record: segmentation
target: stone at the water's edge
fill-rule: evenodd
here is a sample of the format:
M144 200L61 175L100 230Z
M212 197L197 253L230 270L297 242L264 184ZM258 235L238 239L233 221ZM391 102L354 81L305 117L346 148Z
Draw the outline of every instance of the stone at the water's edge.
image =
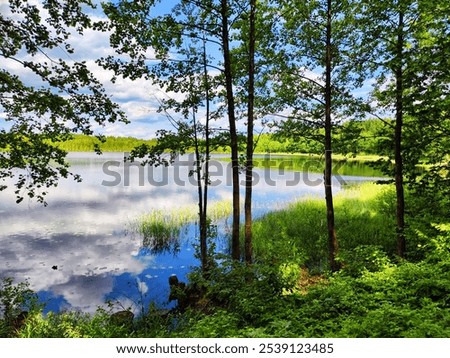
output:
M169 301L177 300L178 302L178 308L181 310L185 310L189 304L189 298L188 296L186 284L184 282L180 282L177 276L172 274L169 278L169 286L170 288Z
M118 311L110 316L110 322L116 325L124 326L129 327L133 325L134 315L131 311Z
M28 311L22 311L11 321L11 325L14 330L18 331L24 326L29 313Z

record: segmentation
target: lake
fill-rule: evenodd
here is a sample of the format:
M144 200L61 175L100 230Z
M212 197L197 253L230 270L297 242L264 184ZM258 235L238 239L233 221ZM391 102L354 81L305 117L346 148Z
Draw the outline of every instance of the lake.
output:
M194 256L196 238L199 229L193 224L182 231L179 250L176 255L171 252L155 253L145 247L142 237L133 229L139 217L154 210L169 211L195 205L197 192L196 182L189 172L193 167L193 155L179 157L174 165L154 168L133 163L123 163L124 153L105 153L101 156L91 153L69 153L72 172L81 174L83 181L78 183L70 179L62 179L57 188L52 188L47 196L48 207L25 199L21 204L16 204L14 189L10 188L0 193L0 277L12 277L17 281L29 280L30 287L38 293L40 300L46 304L45 312L72 309L93 312L108 300L112 300L125 308L130 307L136 311L153 301L162 308L174 306L167 302L169 293L168 278L174 273L183 281L193 265L199 265ZM254 177L254 214L256 218L269 211L283 208L286 204L307 196L323 196L322 164L316 160L306 158L303 164L293 156L261 156L256 158L258 163ZM224 159L228 156L214 156L211 166L210 202L231 201L231 164ZM381 174L368 167L357 163L335 164L339 174L333 178L334 193L338 192L348 183L377 179ZM226 231L231 223L227 217L220 224L218 251L227 251Z

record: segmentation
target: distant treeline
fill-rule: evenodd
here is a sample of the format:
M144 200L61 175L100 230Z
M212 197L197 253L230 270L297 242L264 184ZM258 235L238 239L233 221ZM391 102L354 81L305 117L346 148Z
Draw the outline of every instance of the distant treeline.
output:
M384 156L388 154L393 145L392 139L393 135L390 120L369 119L360 121L350 121L334 127L333 146L333 153L345 155L351 154ZM284 137L277 134L263 134L258 137L255 152L262 153L306 153L323 154L324 149L323 141L319 139L324 136L324 128L317 129L305 128L304 133L299 133L294 135L290 134L289 137Z
M347 154L352 153L362 155L383 155L383 148L386 148L386 144L383 138L390 138L387 132L389 128L386 124L378 120L365 120L356 122L349 122L337 127L336 126L335 146L335 153L342 154ZM319 129L314 133L309 132L303 136L299 136L295 139L289 138L284 138L275 134L265 133L257 136L255 151L257 153L314 153L319 154L323 152L322 144L317 140L317 136L322 135L323 130ZM97 143L103 152L129 152L135 147L142 144L152 145L156 144L157 139L151 139L147 140L130 137L123 137L107 136L104 143L94 136L80 135L74 135L73 139L57 144L63 149L70 152L84 152L93 151ZM216 152L224 153L228 152L228 147L216 149Z
M97 144L103 152L129 152L135 147L142 144L154 145L157 141L154 139L146 140L129 137L124 137L106 136L104 142L100 141L97 137L85 135L75 135L70 140L58 143L58 146L62 149L69 152L86 152L93 151Z

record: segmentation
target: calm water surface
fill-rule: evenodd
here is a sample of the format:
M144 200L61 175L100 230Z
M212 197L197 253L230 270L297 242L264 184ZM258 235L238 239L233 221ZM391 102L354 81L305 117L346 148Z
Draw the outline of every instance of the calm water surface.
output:
M184 280L191 267L198 264L194 257L194 245L198 230L194 224L183 231L179 252L175 255L171 253L154 254L143 245L143 239L133 229L133 224L141 215L156 209L170 210L191 206L196 202L197 190L194 179L187 174L192 169L192 158L188 156L182 157L175 166L152 168L132 164L123 165L123 153L106 153L100 156L90 153L70 153L71 170L82 175L83 183L77 183L72 180L61 180L58 187L51 189L47 197L48 207L24 200L21 204L16 204L13 188L0 193L0 277L12 277L19 281L27 280L46 305L46 311L57 311L65 309L77 309L92 313L108 300L116 301L125 307L131 307L136 310L152 301L162 307L171 307L167 301L169 292L168 277L173 274ZM255 217L276 209L307 195L323 196L322 174L304 173L300 169L311 170L316 164L310 163L305 167L299 164L291 165L292 157L283 158L277 157L278 162L265 165L255 169L254 204ZM213 185L210 190L210 201L231 200L231 176L229 163L215 160L211 167ZM334 192L340 191L344 183L372 179L376 174L366 167L367 173L358 170L358 175L340 175L334 179ZM223 237L218 243L218 250L224 251L228 247ZM228 218L221 223L221 232L226 232L229 222ZM261 163L269 158L260 158Z

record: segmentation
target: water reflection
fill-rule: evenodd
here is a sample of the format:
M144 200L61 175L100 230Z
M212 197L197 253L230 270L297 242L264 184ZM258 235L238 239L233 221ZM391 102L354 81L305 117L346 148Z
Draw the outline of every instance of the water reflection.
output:
M31 286L47 304L47 310L78 309L91 313L108 300L118 300L122 305L140 309L140 305L154 299L158 305L167 305L169 290L167 278L173 273L184 281L192 265L196 265L193 246L199 229L194 225L187 226L180 237L173 237L171 242L162 243L149 238L144 239L133 232L133 225L139 216L154 209L167 210L188 206L196 202L197 188L189 175L190 165L152 169L153 180L169 180L169 185L157 186L140 181L140 168L133 166L129 167L128 183L123 180L117 185L103 185L105 180L111 181L112 177L104 173L104 164L109 161L122 163L123 155L119 153L105 154L101 157L88 153L77 153L70 156L73 171L82 175L84 181L80 184L70 180L62 180L57 188L51 190L47 197L48 207L31 202L15 203L14 190L0 192L0 277L14 277L17 281L29 280ZM290 170L276 170L268 168L256 168L255 175L260 179L254 189L254 212L256 217L268 211L283 207L287 203L305 195L322 195L321 174L310 174L308 178L319 184L307 186L302 183L290 186L286 183L295 179L298 172ZM217 161L215 165L215 179L218 183L210 189L211 200L231 200L231 189L227 180L227 163ZM227 250L227 240L221 240L217 250ZM177 174L184 185L174 185L173 176ZM222 239L226 233L227 226L226 220L220 229ZM125 168L122 164L116 168L123 178ZM363 180L359 177L343 177L346 181ZM340 190L341 185L338 180L334 180L335 191ZM173 253L173 243L177 254Z
M144 236L142 246L147 249L148 249L150 254L154 254L171 253L175 256L180 252L181 248L180 242L181 240L178 230L168 235L148 236Z
M324 158L319 158L314 156L296 155L282 156L284 155L255 155L255 165L264 168L276 168L303 172L316 173L322 173L324 169ZM334 160L333 163L332 170L336 178L343 176L347 177L351 176L368 177L382 177L383 173L378 169L374 168L373 163L369 162L364 163L356 160L345 159L343 160Z

